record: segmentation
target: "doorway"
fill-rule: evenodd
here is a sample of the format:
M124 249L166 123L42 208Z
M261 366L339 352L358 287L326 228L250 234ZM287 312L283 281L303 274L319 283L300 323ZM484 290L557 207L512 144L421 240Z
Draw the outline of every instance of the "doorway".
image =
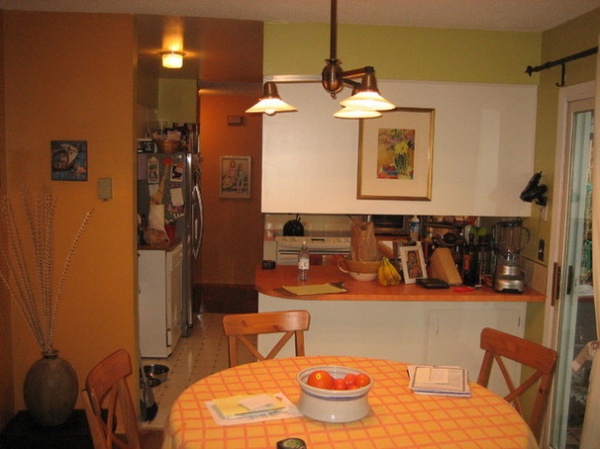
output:
M548 439L550 447L573 449L578 449L586 404L591 361L574 362L586 343L596 339L592 269L592 141L594 129L594 83L586 83L576 89L561 96L565 109L563 124L559 123L559 129L564 129L563 150L557 157L556 168L562 167L562 173L557 172L555 192L556 211L553 217L553 236L557 242L554 254L554 271L552 293L553 310L552 325L554 342L559 354L555 378L555 386Z

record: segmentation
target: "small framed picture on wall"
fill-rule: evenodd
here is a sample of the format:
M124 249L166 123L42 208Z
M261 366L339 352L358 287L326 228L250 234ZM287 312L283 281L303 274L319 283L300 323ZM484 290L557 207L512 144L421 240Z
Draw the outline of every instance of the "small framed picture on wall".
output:
M87 141L56 140L58 141L51 141L51 179L61 181L87 181L88 177L87 173L88 167Z
M251 198L251 156L222 156L220 159L220 184L219 193L221 198Z

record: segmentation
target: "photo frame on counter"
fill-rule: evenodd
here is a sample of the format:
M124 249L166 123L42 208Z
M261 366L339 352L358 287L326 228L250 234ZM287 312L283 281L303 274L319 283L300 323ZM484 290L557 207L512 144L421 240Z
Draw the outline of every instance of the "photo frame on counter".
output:
M415 283L417 278L426 278L427 276L426 266L423 253L422 246L420 245L404 246L399 247L399 251L404 279L405 284L411 284Z
M58 140L56 141L51 141L51 179L61 181L87 181L88 177L88 162L87 141Z
M242 199L251 198L251 156L220 156L220 182L219 195L221 198Z
M383 112L382 117L371 119L362 119L360 123L359 140L357 199L366 199L431 201L432 185L435 110L426 108L397 108L388 112Z

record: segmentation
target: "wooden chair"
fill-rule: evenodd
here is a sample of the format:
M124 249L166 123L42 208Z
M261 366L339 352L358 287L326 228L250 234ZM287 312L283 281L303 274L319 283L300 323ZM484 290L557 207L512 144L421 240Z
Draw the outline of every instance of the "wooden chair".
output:
M513 405L517 411L521 414L528 424L535 438L539 443L545 413L549 397L553 374L555 369L557 354L554 350L518 337L490 328L484 328L481 333L480 346L485 352L477 381L482 386L487 387L494 360L498 365L509 390L504 399ZM516 387L504 363L503 358L510 359L535 370L526 380ZM532 409L528 420L524 415L519 399L523 393L537 384L537 390Z
M162 441L162 432L141 432L138 426L138 420L126 379L132 374L131 360L127 351L120 349L99 362L89 373L85 382L85 388L82 392L82 397L90 431L95 449L111 449L115 448L128 449L157 449L161 447ZM121 427L123 433L116 433L117 427ZM117 426L117 412L119 421ZM104 414L101 409L105 409Z
M257 360L273 359L291 338L295 335L295 356L305 356L304 341L304 331L309 330L310 320L310 313L305 310L294 310L292 311L251 313L245 314L232 314L224 316L223 321L224 332L228 339L230 367L238 365L238 341L244 345ZM266 356L259 353L258 348L246 337L250 335L269 334L272 333L285 333Z

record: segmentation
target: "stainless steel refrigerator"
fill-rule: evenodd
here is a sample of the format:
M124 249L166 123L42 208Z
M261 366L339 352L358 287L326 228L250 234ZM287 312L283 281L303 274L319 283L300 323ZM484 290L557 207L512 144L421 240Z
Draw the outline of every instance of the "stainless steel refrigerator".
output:
M169 224L174 225L174 238L183 243L182 291L182 336L187 336L192 332L194 320L193 305L194 263L199 253L203 231L203 208L200 187L201 170L200 165L201 157L197 154L182 152L175 153L138 153L137 176L137 210L140 221L146 225L153 218L157 223L156 214L159 209L167 229L173 229ZM155 208L157 202L163 203L161 208Z

